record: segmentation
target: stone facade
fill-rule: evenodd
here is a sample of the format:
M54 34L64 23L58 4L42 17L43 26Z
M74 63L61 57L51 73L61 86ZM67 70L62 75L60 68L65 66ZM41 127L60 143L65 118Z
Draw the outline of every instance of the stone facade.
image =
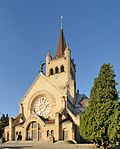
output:
M9 118L9 126L6 127L4 131L5 139L7 141L21 140L24 141L49 141L51 142L59 140L73 140L80 141L79 131L80 121L80 106L81 108L80 102L77 102L77 98L76 87L76 66L73 59L71 59L71 52L69 48L66 44L64 36L63 29L61 29L56 52L55 57L52 58L49 51L46 57L46 75L41 71L36 79L30 87L22 99L20 103L20 114L15 118ZM76 109L77 106L77 111Z

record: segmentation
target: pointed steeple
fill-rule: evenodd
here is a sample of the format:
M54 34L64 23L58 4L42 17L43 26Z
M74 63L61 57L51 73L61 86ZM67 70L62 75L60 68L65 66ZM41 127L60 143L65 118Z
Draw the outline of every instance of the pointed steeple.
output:
M58 41L58 43L56 51L55 58L62 57L64 54L64 52L66 48L66 42L65 41L63 29L61 29Z

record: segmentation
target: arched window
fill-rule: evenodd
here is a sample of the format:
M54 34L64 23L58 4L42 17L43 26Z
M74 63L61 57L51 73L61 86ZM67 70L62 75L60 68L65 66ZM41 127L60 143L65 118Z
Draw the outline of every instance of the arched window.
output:
M64 72L64 67L65 66L61 65L60 70L62 72Z
M36 140L34 141L39 140L42 138L42 134L40 124L35 121L33 121L29 123L26 129L26 140L34 140L32 141Z
M52 75L53 75L53 69L51 67L49 74Z
M32 128L36 128L37 126L37 122L33 121L35 122L30 123L32 124Z
M59 68L57 67L56 66L55 71L56 74L59 73Z
M51 136L54 137L54 132L55 131L51 130Z
M47 130L47 138L49 135L49 130Z

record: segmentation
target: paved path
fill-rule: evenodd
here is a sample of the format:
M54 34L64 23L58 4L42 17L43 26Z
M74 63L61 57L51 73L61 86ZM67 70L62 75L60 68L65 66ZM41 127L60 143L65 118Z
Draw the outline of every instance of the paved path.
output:
M22 148L27 149L32 149L30 148L37 149L95 149L95 146L92 144L87 145L89 144L58 144L42 143L37 143L29 142L25 143L21 142L23 143L17 142L13 142L15 143L6 143L0 144L0 149L4 148L8 148L6 149L10 148L19 149L24 149Z
M63 144L65 143L52 144L44 142L38 142L40 143L36 142L37 143L30 141L32 142L27 142L27 141L25 142L15 141L13 142L8 142L0 144L0 149L11 149L9 148L16 149L96 149L96 146L93 144ZM120 149L120 146L116 147L112 149Z

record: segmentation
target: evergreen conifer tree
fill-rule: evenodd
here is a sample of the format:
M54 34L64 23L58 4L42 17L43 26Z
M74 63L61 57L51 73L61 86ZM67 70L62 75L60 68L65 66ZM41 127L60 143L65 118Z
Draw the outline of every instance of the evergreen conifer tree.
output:
M7 113L5 117L5 113L4 115L3 113L0 119L0 138L3 137L3 134L5 126L7 126L9 123L9 118Z
M117 142L116 141L120 140L120 117L118 93L117 94L116 86L117 84L114 78L115 78L114 70L113 69L110 65L111 64L103 64L100 70L98 77L94 80L94 84L91 90L89 105L85 113L81 118L80 131L81 136L85 139L92 142L97 141L100 145L100 141L103 145L105 142L108 146L109 142L114 144Z

